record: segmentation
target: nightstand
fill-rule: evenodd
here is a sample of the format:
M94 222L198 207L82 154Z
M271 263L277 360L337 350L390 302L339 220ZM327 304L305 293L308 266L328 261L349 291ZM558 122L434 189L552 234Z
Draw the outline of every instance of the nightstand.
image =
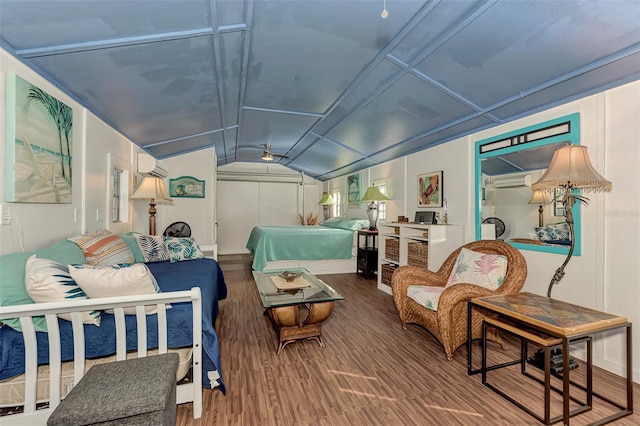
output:
M357 268L357 273L363 272L364 277L368 279L371 276L375 276L377 272L378 254L378 248L377 243L378 231L362 230L358 231Z

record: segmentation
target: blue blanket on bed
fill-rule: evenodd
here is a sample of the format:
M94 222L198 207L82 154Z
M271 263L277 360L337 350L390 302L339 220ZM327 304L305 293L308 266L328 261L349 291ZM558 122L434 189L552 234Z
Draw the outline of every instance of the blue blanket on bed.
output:
M227 290L223 275L216 261L211 259L199 259L172 263L168 261L147 264L163 292L187 290L193 287L199 287L202 295L203 367L203 387L212 388L208 372L220 374L219 387L224 394L225 389L220 368L220 358L218 340L214 327L218 311L218 301L226 298ZM24 345L22 333L5 326L0 328L0 380L9 378L24 373ZM90 325L84 325L86 358L95 358L115 354L116 350L115 327L115 316L102 312L101 327ZM168 347L173 348L192 346L192 316L191 303L172 303L172 308L167 310ZM71 322L59 318L62 362L73 360L73 338ZM137 350L137 328L135 315L126 315L127 350ZM157 315L147 315L147 340L149 349L156 348L158 339ZM48 363L48 334L43 332L37 332L39 365Z

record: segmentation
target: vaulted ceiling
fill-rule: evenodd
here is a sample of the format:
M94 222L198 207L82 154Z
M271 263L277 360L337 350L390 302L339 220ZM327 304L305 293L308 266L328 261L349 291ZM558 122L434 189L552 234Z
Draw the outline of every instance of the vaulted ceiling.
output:
M270 142L273 152L289 156L275 161L322 180L368 167L577 98L640 78L640 3L636 1L448 1L387 0L388 18L382 19L383 0L312 0L50 1L0 0L0 45L157 159L215 146L220 165L238 161L260 161L263 145Z

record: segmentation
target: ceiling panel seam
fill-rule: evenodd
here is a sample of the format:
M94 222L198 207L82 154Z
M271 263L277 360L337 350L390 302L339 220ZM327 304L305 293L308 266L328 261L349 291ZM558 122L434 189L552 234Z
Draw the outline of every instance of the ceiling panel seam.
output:
M386 55L394 49L424 18L440 1L434 1L424 5L411 19L394 37L369 63L354 79L349 85L336 99L323 114L325 118L334 111L347 96L353 92L362 81L385 59ZM293 145L290 150L291 151L315 129L322 119L310 127ZM292 162L305 152L310 147L306 147L291 160Z
M132 46L194 38L211 36L214 32L212 27L200 29L139 36L125 37L87 42L67 44L37 48L16 50L16 55L25 58L33 58L98 50Z
M154 147L171 143L176 142L187 140L203 136L219 133L234 128L234 125L229 128L221 129L217 129L199 133L166 140L150 143L151 144L139 145L145 148Z
M421 12L417 13L412 20L413 25L405 27L409 31L399 33L374 59L367 68L373 65L377 66L384 59L390 60L393 63L399 62L404 68L399 72L392 75L388 80L369 96L344 115L341 120L327 130L324 134L328 134L344 125L350 118L360 111L406 74L415 66L439 48L441 47L455 35L483 14L498 1L494 0L493 1L485 3L473 10L457 22L453 28L441 35L408 63L398 60L390 53L396 46L425 16L421 16L417 21L413 21ZM427 13L431 11L438 2L430 3ZM331 110L340 102L345 99L341 95L336 102L335 106L332 105ZM306 133L302 137L294 146L318 125L316 124ZM301 151L292 161L298 158L305 151ZM357 78L353 83L357 85L360 81ZM330 110L324 114L326 115L330 114ZM384 58L379 57L384 54Z
M302 116L315 117L323 117L323 114L319 113L315 113L305 112L286 110L282 110L267 108L253 107L247 106L243 106L242 109L244 110L262 112L281 114L292 115Z
M636 43L630 47L596 61L592 62L588 64L547 81L520 92L488 107L483 109L483 114L494 110L521 99L576 77L630 56L634 54L640 53L640 43ZM547 104L539 107L546 108Z
M219 109L219 117L223 129L227 128L224 111L226 110L225 105L224 90L222 82L222 69L220 51L220 37L217 31L213 31L213 39L212 52L216 73L215 77L217 86ZM217 4L215 1L207 0L207 9L209 12L208 18L212 28L218 28L217 8ZM226 154L226 132L222 132L222 141L223 149Z
M240 65L241 69L240 74L240 86L238 103L239 107L237 111L236 121L238 124L238 128L240 128L242 123L242 109L245 102L248 68L248 64L250 53L252 33L253 17L253 0L244 0L245 12L245 24L246 26L245 37L243 41L243 52L242 61ZM234 157L235 159L239 143L240 135L240 131L236 132L236 137L234 151ZM225 158L228 154L225 150Z
M312 131L311 135L318 137L318 138L332 143L339 146L360 156L364 158L364 159L368 159L368 156L359 151L352 147L346 145L334 139L326 137L324 137L313 132Z

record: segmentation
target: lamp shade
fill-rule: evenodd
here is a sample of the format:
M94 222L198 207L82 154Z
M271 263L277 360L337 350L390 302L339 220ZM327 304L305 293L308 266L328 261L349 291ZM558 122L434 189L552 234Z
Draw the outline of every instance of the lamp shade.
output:
M576 188L591 192L610 191L612 187L612 183L599 174L592 166L589 158L586 146L576 145L568 145L559 148L555 151L547 171L543 175L537 182L532 185L532 190L540 190L549 191L557 187Z
M151 176L146 176L140 185L130 197L130 199L139 200L153 200L157 203L160 203L173 201L168 194L164 181L160 178Z
M389 200L389 198L385 195L380 192L379 188L374 185L369 187L368 187L364 195L361 199L360 201L382 201Z
M318 204L323 205L335 205L335 202L332 197L328 192L323 192L323 194L322 198Z
M543 190L537 190L533 191L532 196L528 203L529 204L549 204L551 201L549 194L549 193Z

